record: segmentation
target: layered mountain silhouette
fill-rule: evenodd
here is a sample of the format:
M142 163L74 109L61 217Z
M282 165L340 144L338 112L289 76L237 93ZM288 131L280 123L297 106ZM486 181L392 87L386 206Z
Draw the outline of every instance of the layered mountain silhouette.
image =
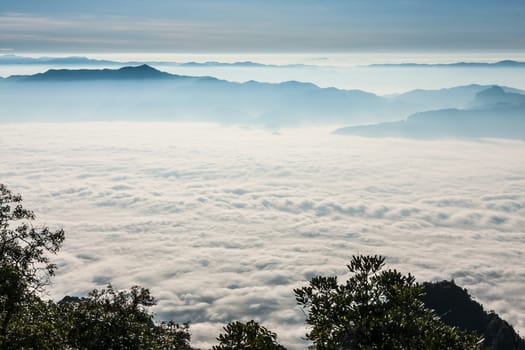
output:
M473 100L478 93L491 87L491 86L475 84L460 86L435 90L428 90L418 89L392 96L391 98L399 102L413 105L418 112L428 110L453 108L464 109L471 107ZM520 90L507 87L497 87L501 88L504 92L524 94L525 92Z
M52 66L56 65L65 66L81 65L88 66L124 66L148 64L149 65L175 66L190 67L253 67L269 67L274 68L285 67L289 68L296 67L314 67L302 64L288 64L280 65L266 64L249 61L227 62L210 61L202 62L196 62L192 61L188 62L154 61L141 62L135 61L120 62L116 61L94 59L80 56L58 57L40 57L36 58L9 54L10 55L0 55L0 65L41 65Z
M393 96L380 96L360 90L344 90L332 88L321 88L313 84L294 81L274 84L251 81L244 83L236 83L209 77L196 77L176 75L160 71L148 65L141 65L112 69L53 69L35 75L13 76L0 80L0 121L76 121L99 120L176 120L207 121L229 124L251 125L275 128L302 125L351 125L387 122L392 123L341 130L337 132L375 136L410 136L417 131L421 137L431 136L440 129L429 124L440 120L441 135L463 135L465 124L458 122L475 123L484 120L489 134L471 132L470 136L521 137L520 130L515 124L521 120L520 90L504 87L493 88L489 86L472 85L439 90L417 90ZM507 128L512 135L507 132L493 133L502 128ZM405 119L407 115L411 115L405 122L392 122ZM495 114L499 116L499 120L494 119ZM435 111L419 113L428 110Z
M458 137L484 137L525 139L525 95L506 91L498 86L493 86L477 93L469 104L469 108L463 109L451 108L434 110L412 114L405 120L400 121L367 125L348 127L338 129L333 133L355 135L371 137L400 137L423 138Z
M103 65L109 66L151 64L183 66L228 66L251 67L315 67L315 66L300 64L294 64L276 65L259 63L250 61L228 62L206 61L208 62L187 62L153 61L142 62L134 61L128 61L124 62L107 60L103 60L80 56L56 57L30 57L11 54L0 55L0 64L7 65L18 65L20 64L29 65ZM525 62L510 60L503 60L496 62L464 62L442 63L413 63L409 62L403 63L382 63L367 65L370 67L433 67L452 68L456 67L461 68L525 68Z
M8 77L0 86L0 111L3 120L188 120L257 125L272 127L306 124L338 124L350 121L388 120L394 116L400 117L414 109L402 103L359 90L343 90L332 88L320 88L313 84L293 81L277 84L255 82L235 83L208 77L194 77L175 75L159 71L147 65L99 70L53 70L33 75Z
M41 65L92 65L107 65L118 64L118 62L107 60L98 60L80 56L58 57L39 57L37 58L9 54L5 55L0 55L0 64L5 65L34 65L32 64Z

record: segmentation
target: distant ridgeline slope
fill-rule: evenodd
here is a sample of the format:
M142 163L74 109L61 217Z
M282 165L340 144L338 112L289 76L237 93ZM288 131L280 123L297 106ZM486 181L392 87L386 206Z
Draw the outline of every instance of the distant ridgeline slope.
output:
M360 90L344 90L333 88L321 88L313 84L294 81L273 84L250 81L241 84L209 77L196 77L176 75L160 71L148 65L140 65L113 69L53 69L43 73L21 76L13 76L0 80L0 122L27 121L102 121L125 120L162 121L172 120L210 122L226 124L253 125L274 128L303 125L326 125L365 124L399 120L411 114L430 109L462 109L470 106L477 93L489 88L488 86L472 85L440 90L417 90L393 96L380 96ZM504 87L502 93L519 95L522 91Z
M443 281L432 283L423 283L426 294L423 301L427 307L434 310L446 324L468 331L474 331L484 338L484 343L485 348L495 350L525 350L525 339L519 336L511 325L500 318L497 314L492 311L488 312L484 311L483 306L476 301L472 300L466 289L461 288L452 281Z
M333 133L373 137L397 137L424 138L455 137L484 137L525 139L525 94L510 91L498 86L492 86L476 93L474 97L464 109L452 108L431 110L426 112L419 112L411 115L405 120L400 121L348 127L338 129Z
M103 60L80 56L54 57L33 57L21 56L10 54L0 55L0 65L30 65L59 66L75 66L80 65L97 67L98 66L112 67L125 66L134 66L143 64L169 66L196 67L268 67L275 68L284 67L288 68L299 67L312 67L304 64L286 64L280 65L266 64L249 61L223 62L213 61L197 62L193 61L187 62L159 61L128 61L124 62L120 61Z
M421 67L444 68L525 68L525 62L516 61L512 60L503 60L496 62L491 63L483 62L466 62L444 63L408 63L372 64L368 66L372 67Z

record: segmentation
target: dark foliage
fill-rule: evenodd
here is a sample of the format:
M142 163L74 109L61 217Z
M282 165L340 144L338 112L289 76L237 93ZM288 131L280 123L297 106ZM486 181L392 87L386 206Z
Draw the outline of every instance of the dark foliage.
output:
M219 335L217 339L219 341L219 345L214 346L211 350L285 350L285 348L278 344L276 334L270 331L256 322L252 320L250 322L244 323L238 321L229 323L228 325L224 327L224 333Z
M57 253L64 239L64 231L60 229L53 231L46 227L36 228L30 224L36 218L33 212L24 208L21 203L22 199L20 195L14 194L0 183L0 348L19 348L17 335L19 331L20 313L32 309L35 293L41 290L49 282L49 278L54 274L55 265L50 262L49 254Z
M87 349L191 349L189 345L190 337L188 324L181 325L173 322L164 322L158 325L154 323L152 314L147 309L156 304L148 289L135 286L128 291L117 291L110 284L106 289L94 290L85 298L66 297L59 304L63 314L67 319L67 342L72 348Z
M111 285L102 290L94 290L85 298L69 297L58 303L42 301L38 295L48 283L55 270L55 265L50 262L49 255L57 253L64 239L64 230L53 231L46 227L36 228L31 225L31 221L35 219L33 212L24 208L21 203L21 196L14 194L0 183L0 349L181 349L191 349L189 345L190 337L188 324L181 325L171 321L155 324L148 308L156 304L148 289L136 286L127 291L117 291Z
M423 300L426 306L434 310L447 325L470 331L474 331L484 338L483 346L495 350L525 350L525 340L516 333L512 326L502 319L492 311L487 313L484 309L482 305L472 299L466 290L458 286L452 281L443 281L435 283L423 283L425 294Z
M307 311L306 323L312 328L306 337L313 341L317 350L348 349L473 349L477 347L478 340L475 336L446 325L420 301L424 290L416 282L412 275L404 275L394 270L383 270L385 258L378 256L354 256L348 266L351 276L345 283L339 284L336 277L316 277L311 280L309 286L295 290L297 302Z

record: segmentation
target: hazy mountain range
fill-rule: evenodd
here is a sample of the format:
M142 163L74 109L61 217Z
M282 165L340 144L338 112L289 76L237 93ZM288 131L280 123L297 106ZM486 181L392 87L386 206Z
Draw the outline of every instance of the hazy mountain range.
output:
M470 85L438 90L416 90L392 96L381 96L359 90L344 90L332 88L321 88L313 84L294 81L275 84L251 81L244 83L236 83L209 77L192 77L165 73L146 65L113 69L53 69L43 73L7 77L0 82L0 103L1 121L68 121L91 120L176 120L209 121L225 124L253 125L276 128L301 125L339 125L378 124L338 129L335 133L374 136L441 137L451 136L523 137L525 114L524 92L513 88Z
M311 124L319 125L391 120L394 116L400 118L415 109L407 104L358 90L343 90L332 88L320 88L312 84L293 81L276 84L251 81L244 83L235 83L208 77L194 77L175 75L161 72L147 65L117 69L87 70L53 70L29 76L14 76L4 79L0 87L0 110L4 120L169 120L208 121L272 127Z
M212 61L200 62L143 61L121 61L103 60L80 56L56 57L29 57L10 54L0 55L0 65L82 65L105 66L128 66L145 64L154 65L184 66L189 67L268 67L275 68L284 67L288 68L293 67L317 67L316 65L296 64L265 64L251 61L225 62ZM399 63L383 63L366 65L369 67L419 67L468 68L525 68L525 62L510 60L504 60L496 62L464 62L442 63L415 63L411 62Z
M0 55L0 65L45 65L76 66L80 65L93 66L131 66L144 64L153 65L192 67L268 67L275 68L284 67L288 68L293 67L308 67L308 65L300 64L288 64L280 65L264 64L250 61L228 62L207 61L205 62L181 62L159 61L148 61L144 62L134 61L126 61L122 62L109 60L101 60L80 56L58 57L36 57L38 58L14 55Z
M503 60L496 62L491 63L483 62L466 62L444 63L427 64L421 63L396 63L374 64L368 65L371 67L434 67L455 68L453 67L462 68L525 68L525 62L516 61L512 60Z
M423 138L452 137L485 137L508 138L525 138L525 95L506 91L498 86L493 86L477 93L466 109L451 108L434 110L412 114L406 120L368 125L349 127L337 129L334 133L374 137L400 137Z

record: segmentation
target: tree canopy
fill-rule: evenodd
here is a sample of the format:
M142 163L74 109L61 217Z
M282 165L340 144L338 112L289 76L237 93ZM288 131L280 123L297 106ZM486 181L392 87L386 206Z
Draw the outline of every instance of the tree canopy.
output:
M64 231L60 229L54 231L46 227L34 227L31 223L35 218L34 212L24 208L22 204L22 196L14 194L4 185L0 183L0 304L0 347L5 348L16 347L16 338L13 332L12 323L17 321L14 317L20 310L27 309L33 302L35 293L49 283L49 279L54 273L56 266L50 262L49 254L56 254L64 240Z
M212 350L285 350L285 348L277 342L277 335L253 320L246 323L237 321L235 322L231 322L224 327L224 333L219 335L217 339L220 345L213 346Z
M306 323L312 328L306 337L313 341L317 350L362 349L471 349L477 348L479 339L475 336L446 325L422 302L423 290L412 275L405 275L395 270L384 270L385 260L382 256L360 256L352 256L348 269L351 275L346 282L339 284L337 277L314 277L306 287L295 289L296 301L307 311Z
M67 324L61 325L67 329L67 344L71 347L77 349L178 349L192 349L189 345L190 337L187 324L179 324L172 321L155 324L153 315L148 309L157 303L149 290L135 285L129 290L116 290L111 284L104 289L91 291L86 298L66 298L59 302L61 311L69 318Z

